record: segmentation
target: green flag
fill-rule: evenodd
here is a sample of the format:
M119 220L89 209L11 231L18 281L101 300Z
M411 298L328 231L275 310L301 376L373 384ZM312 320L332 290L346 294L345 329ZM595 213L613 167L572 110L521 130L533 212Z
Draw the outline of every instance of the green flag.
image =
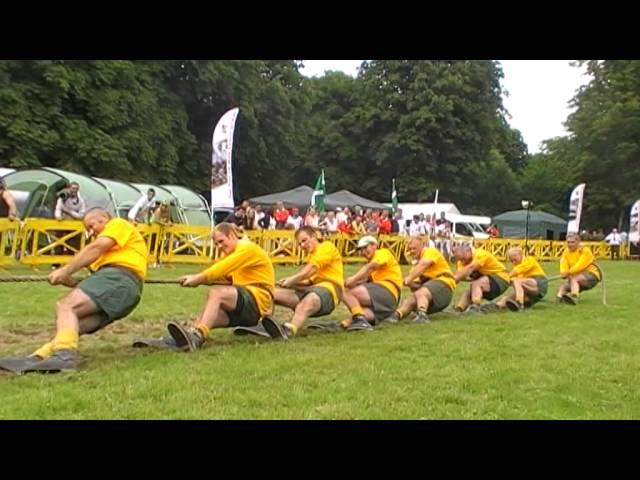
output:
M318 178L316 182L314 190L312 196L311 203L318 212L325 212L325 206L324 201L326 193L325 178L324 173L324 169L322 169L321 174Z
M395 213L398 207L398 201L396 187L395 182L395 178L393 178L392 181L392 190L391 199L392 209L392 213L396 214Z

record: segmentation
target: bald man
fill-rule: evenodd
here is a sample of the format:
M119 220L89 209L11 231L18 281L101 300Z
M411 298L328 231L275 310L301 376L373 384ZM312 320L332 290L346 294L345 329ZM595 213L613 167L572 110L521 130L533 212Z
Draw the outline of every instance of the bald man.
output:
M466 279L471 279L471 287L461 295L455 310L460 312L468 310L474 312L480 311L480 305L483 299L492 300L503 294L509 286L510 278L505 266L486 250L479 248L474 248L467 244L463 244L456 247L455 254L457 261L457 269L455 273L455 280L459 282Z
M133 311L140 301L144 279L147 272L147 247L142 237L132 224L122 218L112 218L108 212L100 208L93 208L86 213L83 220L85 227L95 239L79 251L68 264L51 272L48 277L50 285L64 285L72 289L56 303L56 335L52 340L27 357L0 360L0 368L20 373L35 371L51 373L75 369L77 365L77 352L80 335L93 333L105 327L114 321L125 317ZM80 282L72 278L72 274L86 267L95 273Z
M511 295L505 295L496 301L496 305L501 308L508 308L513 311L518 311L522 310L526 307L530 307L544 298L548 289L548 280L544 271L536 258L530 255L525 257L523 250L519 247L513 247L508 250L507 255L513 267L509 274L514 293Z

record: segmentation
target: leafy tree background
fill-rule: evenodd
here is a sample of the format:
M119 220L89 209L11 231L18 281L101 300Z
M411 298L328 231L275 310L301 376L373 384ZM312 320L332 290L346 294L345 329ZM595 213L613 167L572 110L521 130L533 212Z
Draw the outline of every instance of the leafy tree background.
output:
M640 61L582 61L592 80L578 91L571 103L574 110L565 123L570 135L547 140L541 153L530 155L519 131L510 127L502 99L502 68L498 61L455 61L377 60L363 63L357 78L331 71L322 77L306 78L300 72L301 62L290 60L175 60L127 61L118 60L74 61L52 60L0 61L0 164L11 168L51 166L103 177L129 181L182 184L202 193L207 191L212 131L218 119L228 108L240 107L234 143L234 171L236 200L312 183L324 167L329 192L345 188L375 200L389 202L392 177L396 178L399 201L432 201L438 188L440 201L454 201L464 212L492 215L518 207L522 198L531 199L538 208L566 217L568 193L577 183L587 182L584 225L608 229L625 221L631 204L640 196Z

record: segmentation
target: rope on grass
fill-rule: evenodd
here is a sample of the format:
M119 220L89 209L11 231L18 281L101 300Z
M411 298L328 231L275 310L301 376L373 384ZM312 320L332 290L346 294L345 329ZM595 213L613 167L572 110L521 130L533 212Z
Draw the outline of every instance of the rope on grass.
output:
M22 276L0 276L0 283L13 283L36 282L47 282L48 280L47 276L27 275ZM146 279L143 283L150 284L172 284L179 285L182 283L178 280L174 279ZM74 278L76 281L81 281L88 277L83 277L81 278Z

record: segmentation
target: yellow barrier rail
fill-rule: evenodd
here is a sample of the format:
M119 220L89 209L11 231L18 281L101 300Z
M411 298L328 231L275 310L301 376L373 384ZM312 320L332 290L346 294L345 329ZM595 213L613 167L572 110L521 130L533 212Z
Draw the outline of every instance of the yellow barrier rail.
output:
M159 257L160 263L180 263L209 264L214 257L213 246L213 242L211 238L211 231L210 227L182 225L171 225L162 227Z
M271 260L274 264L297 264L301 263L303 257L303 253L300 247L295 240L295 232L292 230L278 230L276 231L245 231L247 237L259 245L268 253Z
M28 219L22 223L2 218L0 222L0 267L13 264L18 257L21 264L33 266L51 264L65 264L88 241L82 222L72 220ZM148 263L176 263L209 264L219 255L211 238L211 229L207 226L172 225L168 226L152 225L137 225L138 229L145 240L149 254ZM292 229L271 231L245 231L246 236L267 251L274 264L301 264L305 259L304 253L295 240L295 233ZM528 240L527 251L539 260L557 261L566 247L565 241ZM325 237L325 241L333 242L342 254L345 263L364 262L364 257L360 256L357 247L359 236L337 233ZM475 246L484 248L501 260L506 260L506 253L511 246L525 247L525 239L492 239L473 241ZM379 235L378 239L381 246L389 249L401 261L407 260L407 237L394 235ZM583 245L589 246L598 260L610 258L610 246L605 242L595 242L583 241ZM629 256L628 244L621 253L624 258ZM449 244L451 249L458 243L452 240Z
M68 263L75 253L85 246L87 238L85 234L85 230L82 222L71 220L27 219L23 225L20 236L20 263L27 265L34 266L46 264L63 264Z
M20 222L16 220L10 220L7 218L0 218L0 267L10 265L15 263L15 257L20 231Z

